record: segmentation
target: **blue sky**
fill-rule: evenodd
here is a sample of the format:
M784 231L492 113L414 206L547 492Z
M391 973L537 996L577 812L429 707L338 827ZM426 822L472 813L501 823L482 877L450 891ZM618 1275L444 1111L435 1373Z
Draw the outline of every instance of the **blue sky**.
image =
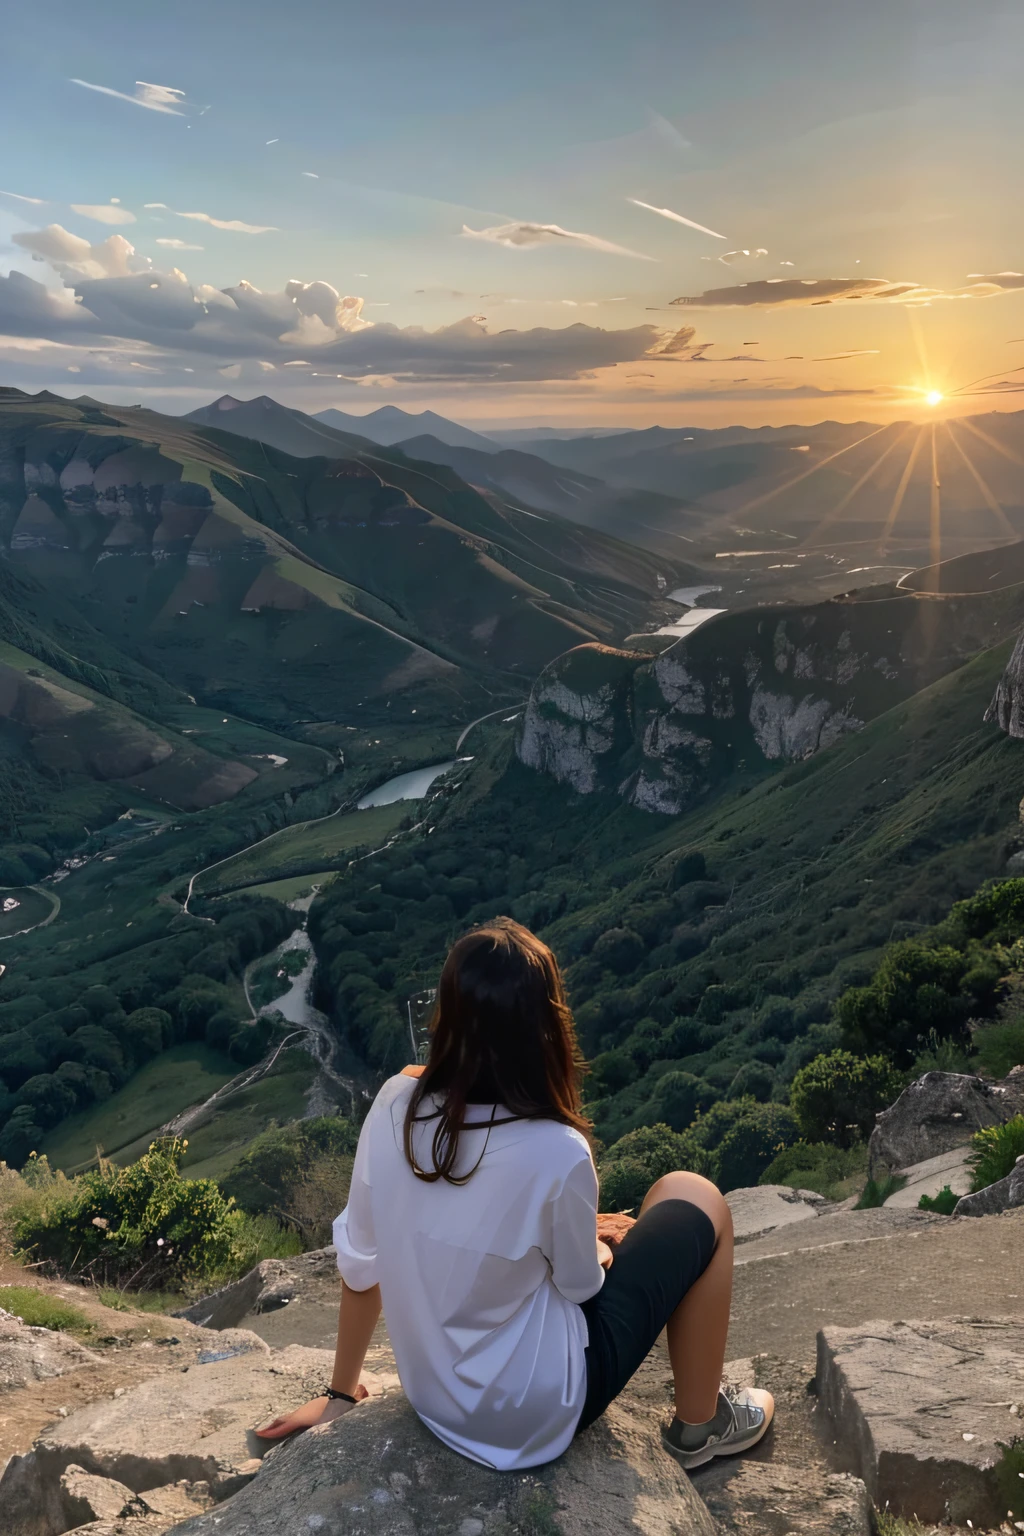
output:
M1024 27L1019 5L928 0L862 0L855 8L818 0L516 3L255 4L186 0L172 7L53 0L8 12L0 71L0 188L0 364L5 382L186 408L228 388L312 407L430 406L476 421L711 422L895 416L942 392L944 411L980 407L956 387L1011 365L1024 314L1014 275L1024 268L1024 222L1018 195L1024 109L1017 77ZM1012 377L991 380L1012 406Z

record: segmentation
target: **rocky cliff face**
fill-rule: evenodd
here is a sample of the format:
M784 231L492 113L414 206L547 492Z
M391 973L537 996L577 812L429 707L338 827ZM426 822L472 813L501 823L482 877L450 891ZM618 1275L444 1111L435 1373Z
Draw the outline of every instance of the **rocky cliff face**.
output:
M996 724L1011 737L1018 739L1024 738L1024 632L1018 639L985 717L986 721Z
M517 747L521 761L584 794L612 788L639 809L675 815L735 768L803 759L826 747L951 669L977 650L1013 631L1024 599L1009 603L982 596L937 605L894 594L877 600L836 600L810 607L761 609L722 615L660 653L585 645L556 658L536 680ZM1002 707L1013 723L1003 727L1024 736L1024 640L1013 654L1020 680L1015 694L1006 680L992 708Z

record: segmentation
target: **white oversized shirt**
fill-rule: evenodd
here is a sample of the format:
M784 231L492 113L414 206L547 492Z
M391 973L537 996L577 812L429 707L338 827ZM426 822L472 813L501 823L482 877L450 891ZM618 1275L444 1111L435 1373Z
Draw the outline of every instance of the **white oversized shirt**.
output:
M339 1269L348 1286L361 1291L379 1282L386 1322L403 1388L420 1418L446 1445L479 1462L503 1471L540 1465L557 1457L570 1443L585 1400L587 1326L579 1304L599 1292L604 1279L596 1248L597 1177L587 1142L575 1129L549 1120L522 1121L463 1131L455 1173L460 1177L483 1155L480 1165L464 1185L417 1179L403 1153L403 1118L416 1080L398 1074L383 1085L361 1130L347 1206L333 1225ZM418 1166L432 1168L430 1149L437 1120L413 1128ZM482 1125L490 1119L492 1106L470 1105L467 1119ZM437 1102L427 1097L419 1114L431 1114ZM497 1105L496 1119L509 1113Z

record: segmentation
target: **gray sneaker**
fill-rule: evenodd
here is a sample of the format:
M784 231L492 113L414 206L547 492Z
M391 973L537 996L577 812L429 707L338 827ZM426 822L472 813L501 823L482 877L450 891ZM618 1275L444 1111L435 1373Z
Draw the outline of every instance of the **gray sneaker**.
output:
M706 1464L716 1457L738 1454L747 1451L760 1441L768 1430L774 1416L774 1399L769 1392L754 1387L736 1391L720 1392L718 1410L712 1429L705 1440L695 1447L682 1444L683 1424L676 1418L662 1430L662 1441L665 1449L685 1470L690 1471Z

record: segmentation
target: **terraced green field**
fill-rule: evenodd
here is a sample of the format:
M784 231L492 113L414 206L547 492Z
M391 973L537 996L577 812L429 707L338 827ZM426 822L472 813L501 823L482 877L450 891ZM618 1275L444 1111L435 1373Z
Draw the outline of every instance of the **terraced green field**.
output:
M229 1057L200 1043L190 1043L173 1047L141 1068L122 1089L103 1102L64 1121L45 1141L41 1149L53 1166L70 1173L93 1161L98 1150L120 1162L130 1162L151 1135L180 1111L204 1099L237 1074L240 1066Z
M221 892L282 879L305 868L322 871L326 863L359 849L372 850L386 842L415 811L414 802L397 802L391 805L337 815L315 824L284 829L259 846L245 851L196 880L194 889L197 894L210 896Z

